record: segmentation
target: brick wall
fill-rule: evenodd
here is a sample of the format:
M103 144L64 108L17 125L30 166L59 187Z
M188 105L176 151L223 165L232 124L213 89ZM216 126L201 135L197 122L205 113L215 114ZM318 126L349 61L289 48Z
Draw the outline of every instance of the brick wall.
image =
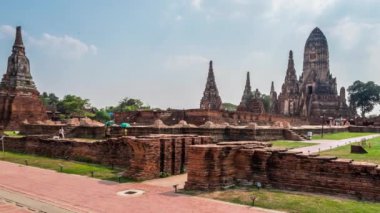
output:
M380 127L372 126L351 126L347 129L351 132L367 132L380 133Z
M161 172L171 175L180 174L186 170L187 163L188 147L194 144L208 144L213 143L213 138L206 136L184 135L149 135L140 137L124 137L112 138L105 140L101 140L94 142L79 142L74 139L55 140L46 137L30 136L20 138L6 137L4 141L5 143L5 150L10 151L64 159L89 162L115 166L127 169L124 173L125 176L141 180L159 177ZM165 146L161 151L161 145Z
M256 141L287 140L297 140L297 138L292 137L292 136L287 129L279 128L250 128L230 127L222 128L224 127L214 128L192 127L171 127L159 128L147 126L133 126L127 129L127 136L141 136L153 134L187 134L208 136L212 136L217 141L247 141L245 140ZM64 127L66 131L65 132L68 137L83 138L104 138L105 134L105 127L100 127L82 126L72 127L65 125L45 125L30 124L21 126L21 134L26 135L51 135L49 136L58 135L59 128ZM326 127L324 130L325 133L354 131L380 131L380 129L365 127ZM308 131L312 131L315 134L321 134L321 128L294 128L293 131L299 134L306 135ZM111 127L111 135L115 137L123 136L123 129L117 126L115 127Z
M149 125L153 124L155 120L159 119L163 121L166 125L172 125L177 124L180 120L184 120L189 123L197 125L201 125L208 121L220 124L227 122L231 124L247 124L251 122L254 122L265 125L272 124L276 121L283 121L288 122L295 125L303 125L310 124L303 118L294 118L280 115L264 114L259 114L250 112L238 111L212 110L193 109L181 110L172 110L144 110L128 112L118 112L114 114L115 122L120 123L124 122L133 123L144 125Z
M189 149L188 178L185 187L186 189L197 190L209 190L220 189L231 185L238 184L242 185L260 182L265 186L270 185L275 188L295 190L331 194L335 194L355 197L360 199L380 201L380 168L376 164L360 162L356 162L348 159L338 159L335 157L329 157L309 156L294 152L256 146L238 145L214 145L191 146Z

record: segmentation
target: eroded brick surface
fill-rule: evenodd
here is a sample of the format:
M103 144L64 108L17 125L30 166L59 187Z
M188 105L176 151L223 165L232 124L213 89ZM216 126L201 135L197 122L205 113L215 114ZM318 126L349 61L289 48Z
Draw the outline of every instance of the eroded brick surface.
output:
M262 144L232 144L220 143L217 145L200 145L189 147L188 178L185 187L186 189L209 190L220 189L231 185L240 184L254 184L260 181L264 186L269 185L276 188L296 190L332 194L337 194L355 197L361 199L380 201L380 170L378 165L372 163L358 162L347 159L338 159L333 156L329 157L313 155L308 156L300 153L283 150L278 150L266 147Z

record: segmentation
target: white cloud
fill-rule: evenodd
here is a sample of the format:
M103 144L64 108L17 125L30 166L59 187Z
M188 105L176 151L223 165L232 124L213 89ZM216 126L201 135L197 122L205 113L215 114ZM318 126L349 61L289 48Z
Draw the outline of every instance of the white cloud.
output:
M180 21L182 21L183 17L181 15L177 15L175 19L175 20L179 22Z
M240 5L250 5L248 4L253 3L249 0L231 0L233 4L234 3Z
M246 14L241 11L235 11L233 12L229 15L230 20L231 19L238 19L245 18L246 16Z
M337 38L341 43L342 47L346 49L350 49L360 42L360 40L363 39L363 32L367 32L364 34L366 34L372 29L376 26L366 23L362 23L353 21L350 17L344 17L343 19L339 20L336 24L336 25L331 28L331 35Z
M80 40L67 35L61 36L56 36L46 33L44 33L41 38L36 38L30 37L29 39L31 45L37 47L42 48L46 50L51 54L57 54L63 57L73 59L78 59L87 54L93 54L93 55L97 54L97 47L91 44L87 44Z
M167 58L166 65L167 67L172 69L181 68L187 68L190 66L194 65L203 64L209 61L208 59L202 56L196 55L180 55L178 56L171 56Z
M329 8L335 5L339 0L314 0L310 1L306 0L271 0L271 6L269 12L265 15L268 17L277 17L284 13L293 14L297 14L304 13L310 16L313 15L319 15L324 11Z
M41 48L49 54L58 55L62 57L73 59L77 59L87 54L93 54L93 55L97 54L97 47L91 44L87 44L79 39L72 37L68 35L60 36L55 36L48 33L44 33L41 38L36 38L29 35L27 32L23 31L22 33L27 46L29 45L33 48ZM7 38L14 38L16 30L15 27L8 25L2 25L0 28L0 39Z
M201 9L202 0L191 0L191 4L194 8L199 10L200 9Z
M14 27L7 25L4 25L0 26L0 39L12 37L16 36L15 35L15 31L16 31Z
M368 59L368 67L367 71L372 80L374 80L379 79L380 75L380 60L379 62L380 54L380 41L374 43L374 44L367 47Z

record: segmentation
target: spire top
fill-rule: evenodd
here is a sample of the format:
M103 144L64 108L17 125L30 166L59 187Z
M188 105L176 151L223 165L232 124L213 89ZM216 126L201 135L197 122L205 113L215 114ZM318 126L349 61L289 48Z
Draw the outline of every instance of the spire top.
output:
M25 54L25 48L23 42L22 35L21 26L17 26L16 28L16 32L15 41L14 43L12 52L14 53Z
M15 39L14 46L20 47L24 47L23 41L22 37L21 26L17 26L16 29L16 35Z
M293 72L294 71L295 73L294 67L293 52L291 49L289 52L288 68L288 73L289 71Z
M274 92L275 91L274 86L274 81L272 81L271 84L271 92Z
M207 76L206 88L205 88L203 97L201 100L200 108L203 109L219 110L221 107L222 102L220 97L218 91L216 84L214 73L213 71L212 60L210 60L209 65L208 78Z
M247 71L246 85L246 89L247 87L251 88L250 81L250 73L251 72Z

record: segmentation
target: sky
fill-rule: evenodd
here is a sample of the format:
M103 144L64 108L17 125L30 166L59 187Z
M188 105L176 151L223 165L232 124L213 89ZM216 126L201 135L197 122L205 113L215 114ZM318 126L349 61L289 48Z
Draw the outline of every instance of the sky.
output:
M289 49L293 50L296 69L298 77L302 71L304 45L311 31L318 26L328 39L330 58L330 70L333 76L337 78L338 87L351 85L355 80L380 82L380 0L211 0L162 0L156 1L106 0L14 0L2 2L0 9L0 71L6 73L7 59L11 52L16 26L22 26L26 54L30 61L32 75L39 91L53 93L62 98L65 94L73 94L90 99L92 106L101 107L116 105L123 97L138 98L152 107L167 108L198 108L206 82L209 60L213 60L216 81L222 101L239 104L244 88L246 72L250 70L252 88L257 88L263 93L269 93L272 80L278 93L284 80L287 67Z

